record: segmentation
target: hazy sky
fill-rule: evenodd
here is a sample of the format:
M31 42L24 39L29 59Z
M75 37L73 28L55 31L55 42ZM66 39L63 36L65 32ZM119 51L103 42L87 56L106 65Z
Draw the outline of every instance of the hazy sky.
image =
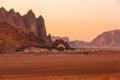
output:
M102 32L116 29L120 29L120 0L1 0L0 2L0 6L2 6L6 8L8 11L10 8L14 8L14 9L22 14L24 14L30 9L32 9L35 13L37 18L40 15L42 15L45 19L46 24L47 32L53 34L51 35L60 36L68 36L71 40L75 40L77 39L81 40L90 41Z

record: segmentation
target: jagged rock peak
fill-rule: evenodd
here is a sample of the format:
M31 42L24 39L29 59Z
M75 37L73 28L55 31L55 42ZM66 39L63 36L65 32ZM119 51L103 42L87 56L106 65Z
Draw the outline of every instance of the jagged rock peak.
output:
M9 12L11 14L15 14L15 13L14 9L10 9Z
M2 15L6 15L7 13L6 9L2 7L0 8L0 12Z
M44 20L42 16L41 15L36 19L39 19Z
M1 11L5 11L7 10L3 7L0 8L0 13Z
M30 9L27 13L27 14L32 13L34 12Z
M8 11L12 12L15 12L13 8Z
M41 15L36 19L41 22L42 22L43 25L44 23L44 19Z
M22 15L18 12L16 12L16 15L20 16Z
M41 14L38 18L43 18Z
M13 15L17 13L13 10L15 9L10 9L9 11L9 15Z
M26 15L33 16L36 18L34 12L31 10L29 10Z

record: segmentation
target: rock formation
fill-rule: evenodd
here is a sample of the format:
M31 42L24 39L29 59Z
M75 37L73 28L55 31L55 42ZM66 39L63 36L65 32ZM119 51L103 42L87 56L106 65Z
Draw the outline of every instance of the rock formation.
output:
M35 15L32 10L29 10L26 15L22 15L19 13L14 11L14 9L9 9L11 10L7 11L2 7L1 9L0 7L0 52L5 49L5 51L10 50L14 50L18 47L23 46L45 46L47 43L48 39L46 34L46 30L44 20L42 16L40 16L37 18L36 19Z
M120 30L114 30L110 31L104 32L103 33L99 35L94 39L93 40L90 44L95 46L102 47L116 47L120 46Z
M22 29L25 33L29 34L27 33L33 32L33 33L36 37L40 38L46 42L47 42L47 39L46 30L43 17L41 16L37 18L36 19L35 15L32 10L30 10L26 13L28 14L23 15L23 16L19 14L19 13L14 11L14 9L10 9L10 11L6 11L3 7L1 8L0 9L0 23L5 22L6 22L12 26L16 27L18 29Z
M26 33L21 29L15 28L17 27L12 26L6 22L2 22L1 24L0 22L0 50L2 47L2 51L4 49L8 50L9 49L13 50L18 47L23 46L44 46L45 44L45 42L41 39L40 38L35 36L33 32L27 33Z
M80 41L78 40L70 41L69 38L65 37L54 37L53 35L52 40L55 41L57 39L61 39L68 42L72 48L76 48L89 47L120 47L120 30L113 30L111 31L103 32L103 33L99 35L94 39L90 42Z

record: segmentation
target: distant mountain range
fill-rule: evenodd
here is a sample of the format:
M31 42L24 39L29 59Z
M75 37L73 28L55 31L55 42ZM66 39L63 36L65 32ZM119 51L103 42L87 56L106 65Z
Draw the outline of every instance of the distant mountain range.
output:
M70 41L69 38L65 37L53 37L52 36L53 40L60 38L68 42L70 43L68 44L72 45L70 46L75 48L88 47L120 47L120 30L113 30L111 31L103 32L103 33L99 35L94 39L90 42L81 41L77 40L73 41Z

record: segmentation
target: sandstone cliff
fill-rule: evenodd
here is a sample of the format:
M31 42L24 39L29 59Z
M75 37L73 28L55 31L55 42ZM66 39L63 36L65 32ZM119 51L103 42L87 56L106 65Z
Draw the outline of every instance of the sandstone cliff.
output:
M102 47L119 47L120 45L120 30L114 30L110 31L104 32L103 33L99 35L94 39L93 40L90 44L95 46Z
M19 12L15 12L14 9L10 9L10 11L6 11L3 7L1 8L0 9L0 23L5 22L6 22L12 26L13 26L18 29L22 29L24 32L28 34L28 33L33 32L33 33L36 37L40 38L46 42L47 42L47 39L46 30L43 17L41 16L37 18L36 19L35 15L32 10L30 10L26 13L28 14L22 15L21 16Z
M4 23L0 23L0 52L2 47L2 50L6 49L4 50L6 51L10 49L11 50L15 50L15 48L22 46L44 46L45 44L45 42L41 39L40 38L35 36L33 32L27 33L26 33L21 29L16 28L13 26L12 26L6 22L2 22Z

